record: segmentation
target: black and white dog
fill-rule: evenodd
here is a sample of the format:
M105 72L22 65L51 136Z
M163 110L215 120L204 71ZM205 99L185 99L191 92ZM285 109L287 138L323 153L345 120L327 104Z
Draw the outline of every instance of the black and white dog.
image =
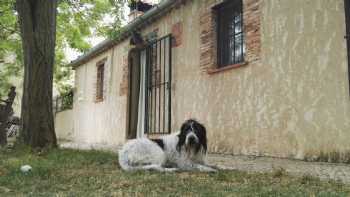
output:
M191 119L188 120L181 126L180 133L164 136L159 139L152 139L144 138L131 140L127 142L119 152L119 163L122 169L127 171L140 170L174 171L180 170L191 171L193 170L209 172L215 172L215 169L206 165L205 161L207 153L207 143L206 130L204 126L195 120Z

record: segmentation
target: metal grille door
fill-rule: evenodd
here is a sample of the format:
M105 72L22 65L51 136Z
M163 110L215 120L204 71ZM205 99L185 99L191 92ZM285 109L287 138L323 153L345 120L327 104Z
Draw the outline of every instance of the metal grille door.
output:
M171 129L171 61L172 57L171 50L171 35L168 35L158 40L153 42L147 46L146 51L147 56L146 71L146 82L147 86L146 90L145 109L145 133L150 134L166 134L170 133Z

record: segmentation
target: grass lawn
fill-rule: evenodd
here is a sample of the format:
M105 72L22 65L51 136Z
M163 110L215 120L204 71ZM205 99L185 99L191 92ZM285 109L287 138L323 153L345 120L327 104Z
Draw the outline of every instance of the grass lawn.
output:
M279 172L268 174L248 174L243 172L233 171L221 171L217 173L174 173L140 172L128 173L121 171L117 163L117 158L115 154L95 151L55 150L40 154L31 152L24 148L20 148L15 150L0 150L0 196L309 196L350 196L350 187L336 182L324 182L308 177L304 177L298 178L289 176L284 173ZM23 164L30 164L33 168L33 172L24 175L19 169Z

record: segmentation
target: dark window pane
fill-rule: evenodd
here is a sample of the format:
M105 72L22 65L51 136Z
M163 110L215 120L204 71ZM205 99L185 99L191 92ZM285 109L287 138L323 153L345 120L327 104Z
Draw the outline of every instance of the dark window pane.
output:
M230 38L229 41L230 39L230 45L228 49L229 53L229 64L232 64L235 60L234 52L235 46L235 40Z
M217 8L217 21L218 29L217 27L218 43L218 59L219 67L227 66L227 65L239 63L244 61L244 51L245 53L243 30L242 25L243 27L242 8L242 0L235 0L233 1L227 1L225 2Z
M97 75L96 92L96 100L100 100L99 101L103 99L103 92L104 86L103 88L104 80L104 64L100 64L102 65L98 65L97 70Z
M242 18L241 13L234 13L237 15L234 17L234 21L236 24L240 24L242 20Z
M239 14L235 19L239 18L239 20L236 20L235 25L235 34L241 33L242 31L242 24L241 17Z
M235 55L236 59L235 63L238 63L242 61L243 53L242 55L243 51L243 42L241 34L237 34L239 35L235 35L235 52L234 57Z

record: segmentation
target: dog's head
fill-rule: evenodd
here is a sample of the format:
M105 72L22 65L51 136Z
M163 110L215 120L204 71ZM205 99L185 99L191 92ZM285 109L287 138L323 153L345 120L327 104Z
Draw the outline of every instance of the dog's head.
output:
M183 123L180 130L180 134L178 135L179 139L177 146L177 150L180 151L182 147L184 147L186 151L193 151L197 154L202 149L205 153L207 150L207 143L206 130L204 126L195 120L191 119L189 119Z

